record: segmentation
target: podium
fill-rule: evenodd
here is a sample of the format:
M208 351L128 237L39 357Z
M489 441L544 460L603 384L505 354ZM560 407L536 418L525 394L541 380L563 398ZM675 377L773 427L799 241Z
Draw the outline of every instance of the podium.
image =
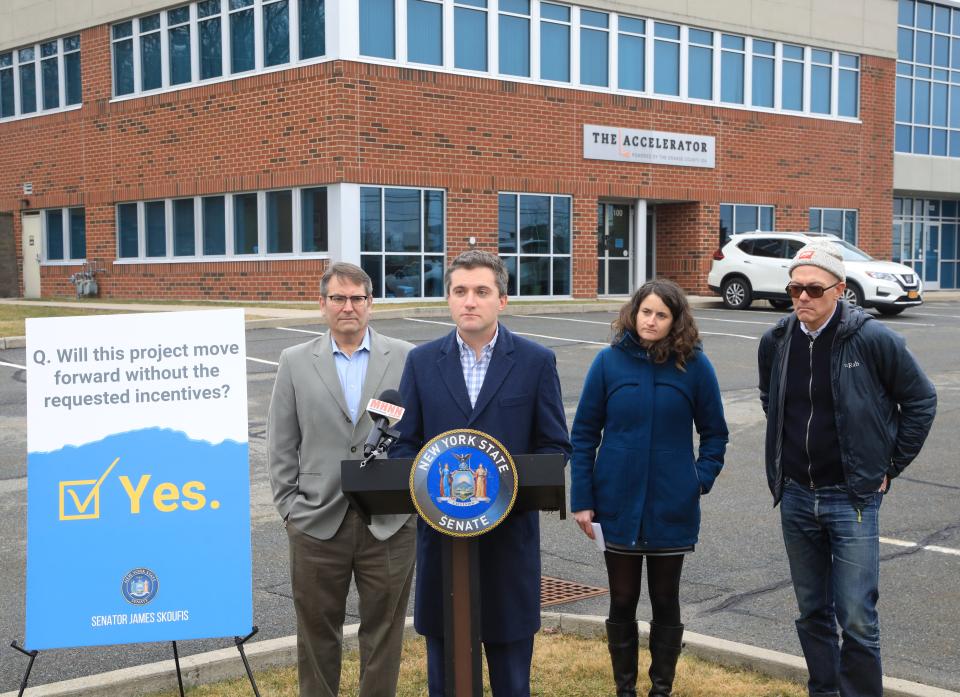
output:
M482 674L480 640L480 596L477 584L479 566L477 538L466 538L443 535L443 569L445 673L447 697L482 697ZM351 505L368 524L372 515L416 513L410 487L412 460L398 459L380 459L361 466L360 460L348 460L341 463L342 490ZM559 511L561 519L566 519L565 474L565 456L561 454L513 455L517 473L517 497L511 511Z

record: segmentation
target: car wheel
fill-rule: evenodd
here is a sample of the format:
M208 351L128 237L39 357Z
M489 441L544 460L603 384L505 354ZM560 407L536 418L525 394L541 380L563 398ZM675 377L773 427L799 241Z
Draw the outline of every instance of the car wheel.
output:
M769 302L775 309L782 310L790 308L792 304L790 300L774 299L770 299Z
M849 304L862 307L864 298L861 289L854 282L848 282L843 294L843 299L847 301Z
M907 308L903 306L878 306L877 309L880 314L886 316L894 316L898 315L904 311Z
M749 307L752 301L751 295L752 291L751 286L748 280L741 276L734 276L724 281L721 292L724 305L730 309L740 310Z

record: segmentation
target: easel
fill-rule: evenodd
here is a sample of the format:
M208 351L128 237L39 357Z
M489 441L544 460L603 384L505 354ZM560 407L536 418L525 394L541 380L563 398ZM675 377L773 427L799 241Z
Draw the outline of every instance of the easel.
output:
M251 632L244 637L234 636L233 639L241 658L255 697L260 697L253 673L245 653L244 644L258 632L258 626L253 626ZM20 684L18 697L22 697L27 687L30 674L35 661L39 654L39 650L29 650L19 645L17 641L13 640L10 645L14 649L30 659ZM171 641L180 697L185 695L178 649L176 641Z

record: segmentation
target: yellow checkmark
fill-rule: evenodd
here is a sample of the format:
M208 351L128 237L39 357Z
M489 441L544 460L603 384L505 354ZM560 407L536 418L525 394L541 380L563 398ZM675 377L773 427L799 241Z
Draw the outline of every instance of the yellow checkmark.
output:
M59 482L59 520L71 520L94 519L99 518L99 491L101 486L118 461L118 456L103 473L98 480L83 480L63 481ZM73 509L76 513L65 513L65 493L73 500ZM93 485L82 501L75 487L83 487ZM93 502L93 512L87 512Z

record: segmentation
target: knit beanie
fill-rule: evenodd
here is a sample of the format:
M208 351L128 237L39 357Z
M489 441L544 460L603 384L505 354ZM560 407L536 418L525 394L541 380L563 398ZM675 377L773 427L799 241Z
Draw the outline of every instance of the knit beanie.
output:
M845 281L845 270L841 251L837 246L826 241L818 241L806 245L799 250L793 259L789 267L790 274L798 266L809 265L816 266L825 270L833 275L840 281Z

